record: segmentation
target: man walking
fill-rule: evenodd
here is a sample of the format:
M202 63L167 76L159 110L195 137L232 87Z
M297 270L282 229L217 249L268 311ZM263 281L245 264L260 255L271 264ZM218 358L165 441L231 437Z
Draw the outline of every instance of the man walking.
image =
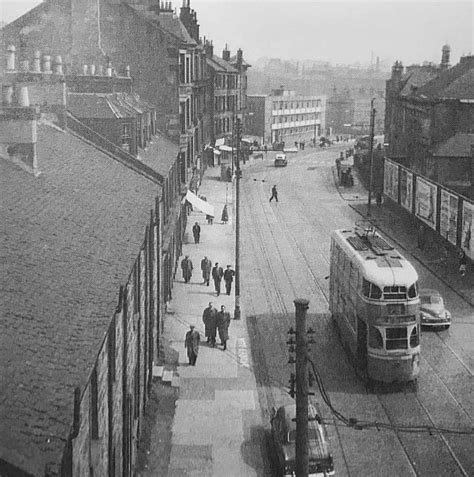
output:
M226 350L226 343L229 338L228 331L230 324L231 319L230 317L230 313L225 310L225 306L221 304L221 310L217 314L217 325L219 336L221 343L219 343L223 346L223 350Z
M194 242L195 244L199 244L200 239L200 235L201 229L198 223L199 222L195 222L194 227L193 225L192 230L194 238Z
M189 282L192 276L193 265L191 260L187 254L183 260L182 259L181 266L183 278L185 283Z
M275 184L272 188L272 194L269 200L270 203L274 198L278 203L278 196L277 187Z
M225 271L224 272L223 277L225 282L226 292L227 295L230 295L234 274L235 276L235 271L231 269L231 265L227 265L227 267Z
M212 265L212 263L210 259L206 256L201 260L201 267L203 280L203 284L205 284L209 287L210 276Z
M187 351L188 360L190 365L195 366L198 354L200 341L200 336L199 331L195 330L195 326L191 324L190 329L186 334L185 339L185 347Z
M211 345L211 346L215 346L216 339L217 317L217 310L213 307L212 302L209 302L208 307L205 308L203 312L202 318L205 328L205 335L207 339L207 343Z
M223 277L223 271L222 266L221 268L217 262L216 262L214 267L212 270L212 276L214 283L217 296L221 295L220 294L221 281Z

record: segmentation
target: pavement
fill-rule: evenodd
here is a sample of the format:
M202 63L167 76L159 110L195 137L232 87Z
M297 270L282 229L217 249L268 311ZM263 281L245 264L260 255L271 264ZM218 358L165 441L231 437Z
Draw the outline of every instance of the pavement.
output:
M224 267L228 264L235 268L235 202L233 184L221 181L219 167L207 169L199 190L215 208L216 217L213 225L207 224L204 213L195 210L189 214L182 255L189 255L195 267L190 283L185 284L178 264L173 291L173 299L167 310L164 321L163 338L170 345L165 352L165 367L173 364L174 377L171 384L180 387L172 427L171 448L168 477L203 476L248 477L267 474L262 467L267 460L262 454L263 443L257 444L264 425L259 407L255 377L253 373L244 309L240 320L232 319L229 331L229 340L225 351L220 347L213 348L205 343L202 313L210 301L219 310L223 303L233 318L235 305L234 288L230 296L216 294L211 280L209 287L203 284L200 268L200 260L205 256ZM369 219L394 242L409 250L414 258L426 265L438 259L445 242L433 233L424 251L417 248L417 221L388 202L378 206L373 203L368 217L367 192L355 174L354 187L347 188L337 185L341 197L364 219ZM472 271L462 278L458 273L456 249L451 249L448 269L442 279L446 284L474 306L474 275ZM189 366L183 339L191 323L201 333L201 344L196 366ZM202 226L200 244L194 244L191 229L196 221ZM224 225L220 219L222 210L227 201L230 221ZM436 265L430 265L436 274Z
M178 264L173 290L173 299L167 310L164 322L163 336L169 344L168 355L173 354L172 360L176 364L174 384L179 376L179 394L172 429L172 438L168 477L195 476L224 476L234 477L261 475L262 458L259 445L254 443L256 430L263 427L255 379L251 366L251 359L245 317L238 320L233 319L235 306L234 283L230 296L226 295L223 281L220 297L216 295L212 280L208 287L203 282L200 267L201 259L205 256L210 258L214 266L217 261L224 270L229 263L235 269L235 203L232 183L224 182L219 179L220 167L207 169L199 190L215 208L215 219L212 225L208 224L203 213L194 210L189 214L183 246L183 255L189 255L194 268L190 282L185 284ZM229 329L229 340L225 351L220 347L212 348L205 342L202 312L210 301L217 310L224 304L232 319ZM193 323L202 337L196 366L189 366L183 338ZM191 230L195 222L199 223L201 230L200 243L195 245ZM225 225L220 220L223 207L227 200L230 221Z

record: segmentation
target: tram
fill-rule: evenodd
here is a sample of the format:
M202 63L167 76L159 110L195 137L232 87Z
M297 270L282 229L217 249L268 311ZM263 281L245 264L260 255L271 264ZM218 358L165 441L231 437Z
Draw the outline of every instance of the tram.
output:
M412 264L376 232L373 226L363 228L356 228L349 230L337 230L332 233L330 259L330 293L329 308L340 335L343 344L356 366L357 371L372 380L386 383L415 381L419 373L420 359L420 301L418 293L418 275Z

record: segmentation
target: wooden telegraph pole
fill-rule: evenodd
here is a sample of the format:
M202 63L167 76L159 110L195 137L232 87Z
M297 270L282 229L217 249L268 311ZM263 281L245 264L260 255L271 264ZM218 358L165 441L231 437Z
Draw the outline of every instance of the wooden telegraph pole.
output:
M308 466L309 462L308 445L308 391L307 368L307 346L306 323L306 313L309 307L309 301L305 299L296 299L294 302L296 310L296 411L296 475L299 477L308 477Z
M235 302L234 319L237 320L241 318L240 301L240 179L241 175L240 162L240 146L242 134L242 126L241 119L237 117L236 124L236 144L237 148L236 155L236 207L235 224L236 228L235 251L235 284L234 288L235 292Z

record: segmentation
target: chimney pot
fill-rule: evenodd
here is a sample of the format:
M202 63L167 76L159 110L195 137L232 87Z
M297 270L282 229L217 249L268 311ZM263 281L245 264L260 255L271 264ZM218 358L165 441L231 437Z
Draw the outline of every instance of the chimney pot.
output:
M43 72L46 73L52 73L51 68L51 56L49 55L43 55Z
M33 66L33 72L36 73L41 73L41 65L40 61L41 55L40 51L36 50L34 53Z
M18 99L18 105L21 107L28 107L30 106L28 88L27 86L20 86L18 91L17 89Z
M16 49L14 45L9 45L7 49L7 71L15 71L16 55Z

